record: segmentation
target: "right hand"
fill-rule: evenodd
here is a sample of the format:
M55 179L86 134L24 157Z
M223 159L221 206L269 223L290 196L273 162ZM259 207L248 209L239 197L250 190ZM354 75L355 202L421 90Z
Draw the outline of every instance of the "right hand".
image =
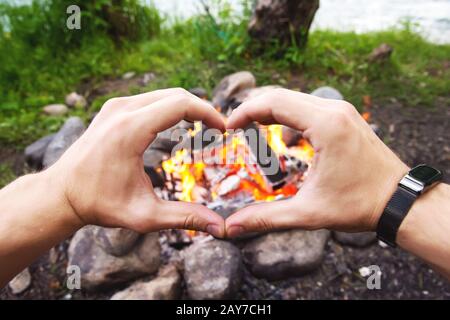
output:
M326 228L345 231L366 231L375 229L379 218L402 176L408 171L408 167L382 142L350 103L338 100L325 99L285 89L275 89L269 92L241 104L228 119L227 127L231 129L243 128L252 121L257 121L263 124L282 124L303 132L303 136L312 144L315 154L312 165L301 189L296 196L291 199L249 206L230 216L226 221L227 236L232 237L249 232L292 228L313 229Z

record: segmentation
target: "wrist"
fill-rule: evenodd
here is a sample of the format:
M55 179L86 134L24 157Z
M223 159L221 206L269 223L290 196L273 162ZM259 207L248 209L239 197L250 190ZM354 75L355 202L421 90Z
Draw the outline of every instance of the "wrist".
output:
M65 194L64 179L52 166L46 170L40 172L29 176L33 181L33 185L38 185L39 190L43 192L43 198L48 200L47 206L51 206L52 211L56 215L52 217L56 219L63 225L74 232L85 225L84 221L80 218L71 205Z
M441 182L437 186L426 192L416 200L408 214L403 221L398 231L397 238L398 245L404 249L411 252L422 252L422 258L440 265L437 260L444 259L450 262L450 255L447 250L450 248L450 239L444 226L450 225L450 208L441 205L450 197L450 186ZM437 253L438 248L442 248L442 253ZM436 244L436 239L440 240Z

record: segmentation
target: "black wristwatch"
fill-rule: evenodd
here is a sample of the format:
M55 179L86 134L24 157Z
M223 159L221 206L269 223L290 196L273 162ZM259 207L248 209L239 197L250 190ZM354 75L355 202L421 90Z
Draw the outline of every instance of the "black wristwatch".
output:
M415 200L423 193L442 180L442 172L432 167L422 164L410 170L402 179L399 183L397 189L389 201L380 218L377 227L377 238L392 247L396 247L396 240L397 232L402 222L406 216Z

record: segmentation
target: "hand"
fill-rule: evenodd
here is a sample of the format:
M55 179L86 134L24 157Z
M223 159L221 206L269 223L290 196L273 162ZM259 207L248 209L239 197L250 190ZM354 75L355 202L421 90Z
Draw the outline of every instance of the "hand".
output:
M294 228L312 229L327 228L346 231L357 231L374 230L379 217L401 178L408 170L407 166L378 138L352 105L344 101L324 99L305 94L284 89L274 90L243 103L229 117L227 127L231 129L242 128L252 121L257 121L263 124L283 124L303 132L303 136L311 143L315 151L313 162L307 177L301 189L295 197L287 200L249 206L230 216L226 221L226 236L233 237L247 232Z
M166 89L129 97L111 99L107 101L88 129L47 172L55 183L59 183L67 202L83 224L94 224L111 227L125 227L142 233L170 228L179 228L205 231L222 238L224 231L224 221L219 215L201 205L182 202L161 201L154 193L150 179L144 171L143 153L159 132L174 125L183 119L203 121L208 126L224 131L224 123L221 116L212 106L182 89Z

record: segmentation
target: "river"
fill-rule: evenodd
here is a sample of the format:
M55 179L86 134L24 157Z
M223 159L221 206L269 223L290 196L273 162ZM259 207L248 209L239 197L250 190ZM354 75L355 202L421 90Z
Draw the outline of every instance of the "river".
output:
M410 21L418 32L430 42L441 43L450 43L450 0L332 0L320 0L320 7L314 19L312 29L329 29L341 31L348 31L363 32L386 29L400 24L404 21ZM154 3L159 10L172 17L186 18L202 11L199 0L145 0L149 3ZM227 0L239 13L242 0Z

